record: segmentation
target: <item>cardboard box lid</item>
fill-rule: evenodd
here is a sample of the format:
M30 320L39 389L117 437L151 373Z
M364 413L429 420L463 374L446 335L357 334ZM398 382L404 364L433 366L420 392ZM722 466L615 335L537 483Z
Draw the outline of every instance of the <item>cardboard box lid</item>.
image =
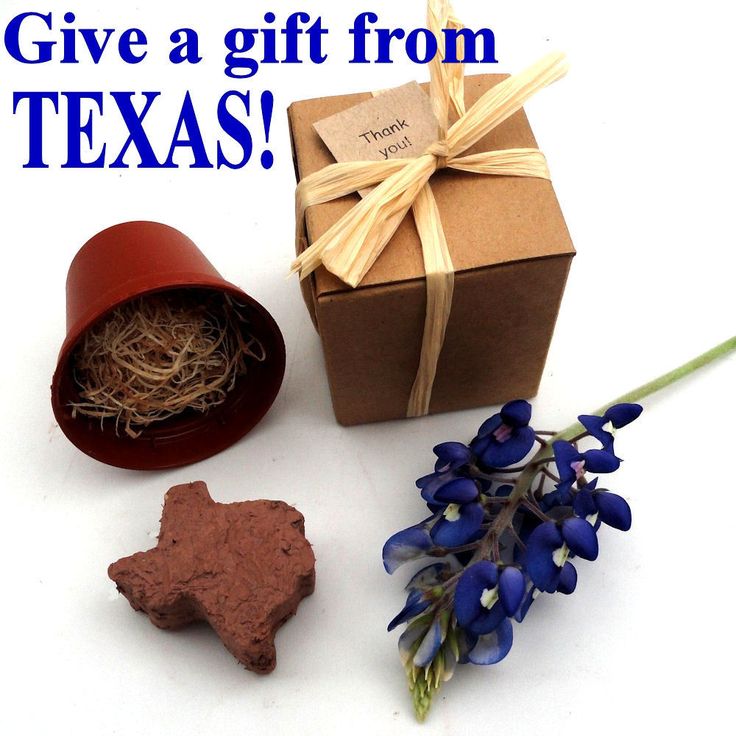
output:
M459 272L518 261L564 255L574 255L574 249L551 182L542 179L472 174L448 169L435 174L430 181L440 212L455 270ZM334 158L313 128L315 122L353 106L370 97L370 92L293 102L288 111L297 175L302 178L334 162ZM380 285L424 278L421 244L410 212L358 288L363 289ZM506 120L466 153L537 146L523 109ZM310 208L307 213L307 232L310 244L317 239L360 199L357 194ZM468 108L488 89L508 75L478 75L466 78L466 103ZM315 272L315 296L352 290L322 267Z

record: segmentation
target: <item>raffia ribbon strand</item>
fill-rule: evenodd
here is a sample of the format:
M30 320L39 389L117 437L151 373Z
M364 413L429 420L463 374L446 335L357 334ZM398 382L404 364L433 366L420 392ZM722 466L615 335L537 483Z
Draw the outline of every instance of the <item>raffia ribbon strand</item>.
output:
M568 67L564 55L553 52L525 70L504 80L483 94L469 110L465 110L463 64L445 64L444 28L462 29L448 0L428 0L428 26L438 40L439 53L430 64L430 99L439 123L437 141L418 157L377 162L354 162L333 164L303 179L296 191L296 236L299 255L291 267L304 279L321 265L352 287L358 286L390 240L411 208L421 243L426 276L427 303L421 355L407 410L408 417L428 414L433 384L450 314L454 282L454 270L436 202L428 182L437 170L447 168L484 175L550 178L544 155L538 149L521 148L461 155L492 130L520 109L526 101L540 90L565 75ZM370 186L376 187L310 246L305 248L305 214L308 207L336 199ZM449 120L451 106L458 119L450 127Z
M436 202L430 186L424 185L413 205L413 212L421 243L427 284L426 288L427 302L419 366L411 392L407 410L407 417L425 416L428 412L435 378L439 353L444 342L451 307L454 288L454 270Z

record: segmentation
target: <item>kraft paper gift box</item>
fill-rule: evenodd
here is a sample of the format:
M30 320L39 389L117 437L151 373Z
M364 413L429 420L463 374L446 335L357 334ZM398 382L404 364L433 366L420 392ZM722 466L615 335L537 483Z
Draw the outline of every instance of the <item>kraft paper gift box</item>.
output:
M429 413L453 411L531 397L537 393L574 250L551 181L511 176L487 176L447 169L436 173L431 180L455 271L455 286L450 317L433 387ZM304 299L321 338L335 416L341 424L351 425L405 417L421 351L426 301L425 278L420 241L410 212L358 288L351 288L321 267L301 283ZM370 93L321 98L293 103L288 113L297 180L336 161L312 125L372 97ZM538 146L523 110L510 116L466 153ZM357 194L309 208L305 216L308 242L313 243L359 200ZM505 78L503 74L465 77L466 106L470 107L485 91Z

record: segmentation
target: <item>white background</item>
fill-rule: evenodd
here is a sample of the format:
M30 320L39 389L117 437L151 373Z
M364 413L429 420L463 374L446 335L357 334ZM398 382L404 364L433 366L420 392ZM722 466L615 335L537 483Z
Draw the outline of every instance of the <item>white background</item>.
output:
M394 86L428 73L397 55L394 66L350 66L348 29L356 12L375 9L386 27L424 26L424 2L284 2L32 3L2 0L2 28L17 12L54 7L57 29L66 10L75 10L81 27L144 28L151 49L145 62L133 68L107 57L99 64L20 66L0 47L0 171L3 195L0 468L3 509L0 548L3 593L0 657L4 674L0 727L7 734L99 734L398 733L609 734L653 728L669 733L730 732L732 681L716 667L736 656L732 623L734 482L731 468L734 357L647 401L643 418L619 435L618 451L626 460L611 486L629 499L635 516L632 532L602 531L600 560L581 565L576 595L541 598L517 633L514 648L503 664L490 668L463 667L443 690L422 730L415 726L393 635L384 626L402 604L407 571L388 577L379 557L384 538L419 519L424 511L412 481L432 468L431 446L446 439L468 440L492 408L344 430L333 419L318 339L308 319L296 282L284 279L292 253L293 178L284 108L295 99ZM578 250L535 409L536 428L553 429L734 334L734 190L732 26L723 2L476 2L457 0L455 9L470 27L495 30L499 64L479 71L516 71L553 48L569 52L572 72L527 107ZM64 330L64 283L67 266L81 243L111 224L131 219L163 220L188 234L225 275L270 308L284 332L289 356L285 383L269 416L242 442L206 462L169 472L137 473L105 467L77 451L55 426L48 389ZM171 484L204 479L217 501L282 498L303 512L317 559L317 589L277 635L278 668L265 678L243 670L204 625L175 633L159 631L118 596L106 575L108 563L154 544L164 492ZM146 124L159 153L166 151L185 89L191 90L208 144L214 146L216 101L228 89L274 90L276 100L272 144L277 163L270 173L253 163L241 171L63 170L64 115L46 117L45 145L51 169L22 170L27 150L26 108L12 116L13 90L162 90ZM327 64L265 67L249 82L224 77L222 37L233 26L259 26L265 11L321 13L329 30ZM200 30L204 61L196 67L172 67L166 59L168 33L184 25ZM123 133L109 98L105 118L97 123L95 145L119 146ZM256 154L263 146L255 123Z

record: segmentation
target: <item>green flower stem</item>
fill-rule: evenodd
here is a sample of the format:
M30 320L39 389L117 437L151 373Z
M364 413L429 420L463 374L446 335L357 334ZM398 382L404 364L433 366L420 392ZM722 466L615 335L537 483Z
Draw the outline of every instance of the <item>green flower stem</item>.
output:
M610 407L619 403L634 403L670 385L736 349L736 335L675 369L607 403L592 413L600 416ZM548 454L547 449L543 447L536 453L516 480L514 490L509 497L509 504L497 518L494 528L497 532L504 529L512 519L518 503L527 493L534 479L542 469L545 463L552 460L553 456ZM569 440L585 432L584 427L576 421L550 438L548 442L549 447L554 442L560 440Z
M642 399L670 385L736 349L736 335L704 353L673 370L607 403L591 414L602 415L607 409L616 404L623 403L636 403ZM555 435L549 442L569 439L586 430L579 422L575 422L565 429Z

